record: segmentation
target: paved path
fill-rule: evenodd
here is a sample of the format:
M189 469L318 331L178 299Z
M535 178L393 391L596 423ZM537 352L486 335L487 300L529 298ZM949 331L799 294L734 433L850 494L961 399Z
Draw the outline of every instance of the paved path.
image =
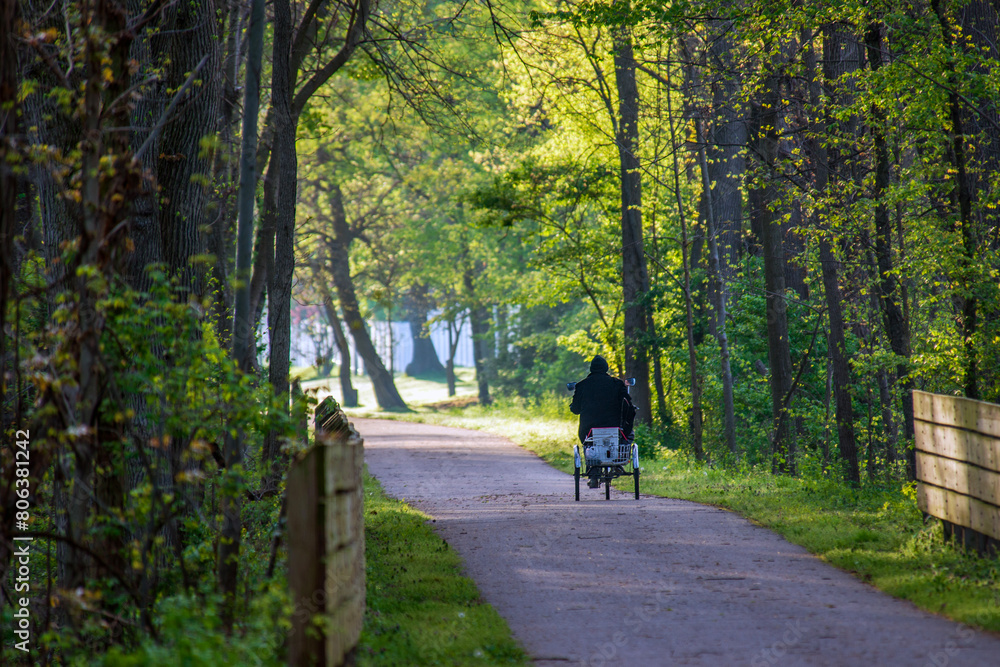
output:
M477 583L484 599L497 609L538 665L713 665L978 666L1000 667L1000 638L948 621L885 595L736 514L691 502L643 496L639 501L615 490L609 502L602 490L581 489L581 502L573 502L573 479L504 439L479 432L401 422L358 419L354 424L364 437L368 468L390 495L401 498L434 518L433 527L465 560L467 574Z

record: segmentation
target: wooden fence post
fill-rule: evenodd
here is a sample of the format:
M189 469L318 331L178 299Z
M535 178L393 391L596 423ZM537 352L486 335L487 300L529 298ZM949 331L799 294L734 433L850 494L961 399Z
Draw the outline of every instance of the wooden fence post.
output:
M293 604L292 625L289 636L289 665L333 667L343 664L357 644L362 626L365 604L365 578L362 470L364 443L333 399L327 398L316 409L316 443L294 461L287 478L288 579Z

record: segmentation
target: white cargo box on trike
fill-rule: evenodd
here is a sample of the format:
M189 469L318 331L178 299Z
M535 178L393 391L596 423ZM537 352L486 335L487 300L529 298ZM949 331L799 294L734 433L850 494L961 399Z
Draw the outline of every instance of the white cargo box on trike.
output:
M616 427L592 428L583 444L584 457L582 461L579 446L574 445L575 481L575 500L580 501L580 482L581 476L591 479L596 479L605 486L605 497L610 500L610 483L613 479L624 476L632 476L634 480L634 497L639 500L639 477L640 473L637 444L627 439L623 431Z

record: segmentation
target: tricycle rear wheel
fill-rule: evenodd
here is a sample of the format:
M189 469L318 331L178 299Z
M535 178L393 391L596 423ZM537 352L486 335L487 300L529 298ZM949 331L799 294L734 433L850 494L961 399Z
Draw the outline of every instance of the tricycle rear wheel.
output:
M637 501L639 498L639 480L640 472L638 468L633 470L634 482L634 496Z
M574 477L575 483L575 500L578 501L580 500L580 467L575 467Z

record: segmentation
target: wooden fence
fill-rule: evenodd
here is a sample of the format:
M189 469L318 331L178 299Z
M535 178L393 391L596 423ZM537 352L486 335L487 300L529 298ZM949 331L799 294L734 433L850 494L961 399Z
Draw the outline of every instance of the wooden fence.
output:
M361 631L365 606L365 575L362 471L363 457L363 440L353 429L335 401L326 398L316 409L316 443L293 462L287 480L288 579L293 604L292 625L289 637L289 665L316 665L333 667L342 664L357 644Z
M964 398L913 391L916 456L919 506L926 513L943 520L946 535L984 554L997 554L1000 549L1000 406Z

